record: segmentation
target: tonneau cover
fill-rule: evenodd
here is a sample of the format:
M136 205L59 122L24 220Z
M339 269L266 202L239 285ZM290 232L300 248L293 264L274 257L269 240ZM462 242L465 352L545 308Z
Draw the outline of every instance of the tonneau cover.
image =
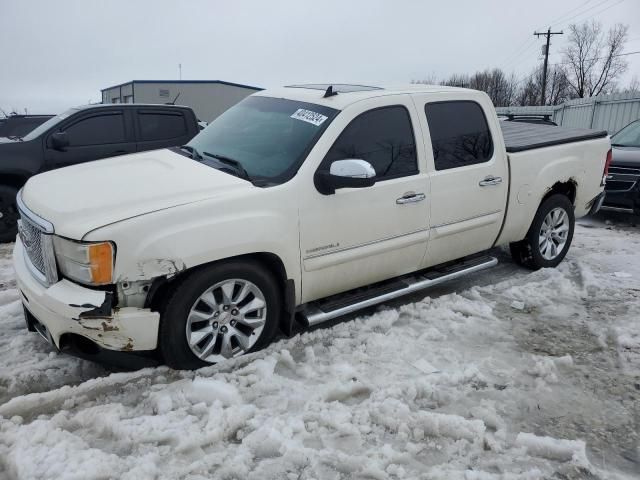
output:
M585 129L568 128L556 126L533 124L523 122L505 121L500 121L507 152L512 153L550 146L606 137L609 134L605 131Z

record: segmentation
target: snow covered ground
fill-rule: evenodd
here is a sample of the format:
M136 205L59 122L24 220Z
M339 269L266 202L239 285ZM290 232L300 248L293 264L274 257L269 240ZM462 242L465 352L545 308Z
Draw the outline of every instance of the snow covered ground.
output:
M274 344L262 352L195 372L175 372L164 367L115 373L92 363L56 353L36 335L26 331L10 264L10 246L0 246L0 478L149 479L428 479L623 479L640 477L640 230L616 220L607 226L601 218L580 221L569 256L558 269L530 273L517 267L500 251L501 265L488 271Z

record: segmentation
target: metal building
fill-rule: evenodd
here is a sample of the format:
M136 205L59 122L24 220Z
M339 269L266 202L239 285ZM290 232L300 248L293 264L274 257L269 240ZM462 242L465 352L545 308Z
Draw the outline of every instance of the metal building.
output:
M102 89L102 103L139 103L162 104L172 103L191 107L195 112L199 120L210 122L233 105L261 88L218 80L133 80L129 82Z
M497 114L539 114L550 115L551 119L559 125L577 128L588 128L602 130L606 130L612 135L631 122L640 119L640 92L625 93L574 99L555 106L523 106L501 107L496 108Z

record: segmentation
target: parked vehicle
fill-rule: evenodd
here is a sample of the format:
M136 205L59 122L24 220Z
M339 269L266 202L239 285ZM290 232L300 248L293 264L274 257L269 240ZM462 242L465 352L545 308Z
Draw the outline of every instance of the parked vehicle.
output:
M557 126L557 124L551 119L551 115L547 114L514 114L511 113L507 114L500 114L499 116L501 120L506 121L520 122L538 124L553 126Z
M160 105L119 104L115 105L90 105L71 109L48 120L23 137L0 138L0 242L14 241L17 233L17 209L15 201L17 192L31 176L45 171L103 158L178 145L188 142L199 130L194 112L188 107Z
M174 368L196 368L256 350L269 342L278 329L290 334L296 319L310 326L498 263L483 252L497 245L510 245L514 260L530 268L555 267L565 256L573 238L575 218L597 210L601 204L609 140L606 132L567 129L513 122L499 122L489 97L482 92L446 87L413 86L395 90L348 85L309 85L259 91L225 112L183 148L135 154L43 174L29 180L18 197L21 218L20 237L14 249L14 264L28 324L58 348L80 344L84 350L148 351L158 348L165 362Z
M631 213L640 214L640 119L627 125L611 137L612 147L612 159L607 178L605 190L606 194L603 209Z
M4 118L0 118L0 137L19 138L24 136L41 124L53 117L53 115L24 115L14 114Z

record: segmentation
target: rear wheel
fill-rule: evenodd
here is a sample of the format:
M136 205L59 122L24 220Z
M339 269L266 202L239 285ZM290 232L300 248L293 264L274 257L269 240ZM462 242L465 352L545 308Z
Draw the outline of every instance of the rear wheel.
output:
M562 261L569 249L574 232L575 220L573 206L569 199L565 196L560 194L555 194L546 199L540 206L525 239L521 241L510 244L511 255L516 262L531 269L555 267Z
M275 332L281 311L280 291L273 275L259 265L251 262L239 261L216 264L194 272L175 288L162 314L159 343L165 362L174 369L194 369L213 364L257 350L268 344Z
M15 241L17 233L17 221L19 216L16 201L17 189L13 187L5 185L0 185L0 243Z

